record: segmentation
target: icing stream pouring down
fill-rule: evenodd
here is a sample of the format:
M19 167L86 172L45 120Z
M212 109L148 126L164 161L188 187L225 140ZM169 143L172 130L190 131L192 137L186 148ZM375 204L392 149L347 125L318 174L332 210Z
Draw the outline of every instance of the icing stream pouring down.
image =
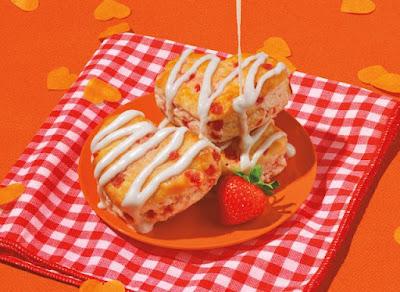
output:
M252 136L248 128L248 121L246 110L254 106L266 81L274 76L282 73L286 68L283 63L279 63L273 68L260 77L255 86L256 75L260 66L264 64L268 57L265 53L261 53L248 57L235 69L225 78L218 83L214 92L212 89L212 77L220 61L220 59L214 55L210 54L201 57L181 76L177 79L177 74L181 69L186 60L193 50L189 49L182 54L170 73L166 86L166 111L168 120L172 120L172 103L175 96L181 85L190 78L204 62L209 62L205 71L199 95L198 110L201 137L205 137L205 127L208 121L208 113L212 103L218 96L222 94L226 86L237 77L240 79L241 69L249 67L246 77L239 85L241 94L233 100L233 109L240 115L241 133L241 147L240 168L244 170L254 166L253 159L250 159L249 153L253 145L257 142L256 135ZM271 144L286 134L280 131L280 135L273 136L274 139ZM167 122L164 120L161 127Z
M168 120L172 120L172 102L182 84L190 79L203 63L208 62L200 88L198 105L199 127L200 137L205 137L205 130L208 120L208 114L212 103L218 96L222 94L227 85L237 77L239 84L239 96L234 99L233 104L233 109L240 115L241 135L241 143L240 168L245 171L255 165L256 161L249 154L252 147L257 141L257 139L262 134L258 131L252 136L248 128L248 119L246 110L254 106L266 81L286 70L286 66L280 62L272 69L267 72L260 77L255 86L256 76L259 69L268 59L268 55L262 52L251 56L242 61L241 44L241 0L236 0L237 33L238 43L238 67L234 69L231 73L217 84L214 91L212 87L212 78L221 60L216 56L212 54L207 54L198 59L185 73L178 77L178 73L180 72L188 57L193 53L192 49L185 50L180 57L172 69L167 81L165 89L166 101L166 115ZM263 145L271 145L275 141L286 135L284 132L280 132L267 139L261 147L267 149ZM288 147L288 156L294 156L295 150L292 145ZM242 69L249 67L248 72L244 79Z
M172 120L172 102L178 90L182 84L190 78L204 62L209 62L205 71L199 95L198 112L200 123L200 136L204 137L205 126L208 120L207 117L212 103L218 96L222 94L226 86L236 78L241 73L240 66L233 70L229 75L218 83L214 92L212 89L212 77L220 61L218 57L211 54L205 55L200 58L181 76L177 78L178 73L193 50L189 49L182 54L170 73L166 86L166 111L168 120ZM286 68L283 63L278 63L273 69L262 75L255 86L255 80L259 67L267 60L268 56L262 52L245 59L241 65L242 68L250 67L248 73L244 81L243 93L234 99L233 104L233 108L240 115L242 138L241 148L242 152L240 159L240 163L241 169L247 169L253 166L248 156L250 150L256 141L250 134L248 127L246 110L251 107L254 106L264 84L270 78L283 72Z
M227 85L237 77L239 84L239 96L234 99L233 104L233 109L239 114L241 129L241 142L240 169L246 170L254 166L257 161L254 158L259 155L259 151L251 158L249 153L252 147L257 141L262 132L258 131L252 136L248 128L248 119L246 110L254 106L266 81L271 78L283 72L286 68L284 64L280 62L272 69L267 72L260 77L255 86L256 76L259 69L268 59L268 55L262 52L251 56L242 61L241 48L241 0L236 0L237 31L238 39L238 67L234 69L231 73L217 84L214 91L212 87L212 78L221 60L216 56L212 54L207 54L198 59L185 73L178 77L178 74L181 70L187 58L193 53L192 49L185 50L172 69L167 81L165 89L166 101L166 114L168 120L172 120L172 103L174 98L182 84L190 79L190 76L196 72L203 63L208 62L200 88L198 106L199 125L201 138L205 136L205 127L208 121L208 114L212 103L218 96L222 94ZM284 132L278 132L267 139L261 147L265 149L264 145L271 145L275 141L286 135ZM288 146L288 154L292 154L295 152L293 146ZM243 78L242 69L249 67L247 75Z

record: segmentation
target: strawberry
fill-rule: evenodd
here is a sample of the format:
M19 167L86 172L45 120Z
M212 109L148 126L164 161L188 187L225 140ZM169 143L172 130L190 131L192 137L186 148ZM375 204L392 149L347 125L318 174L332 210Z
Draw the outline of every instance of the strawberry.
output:
M260 166L256 166L250 171L249 175L239 172L227 176L222 179L218 187L218 196L220 213L220 217L223 224L228 225L234 225L243 223L251 220L259 216L263 213L267 206L270 207L266 194L271 195L273 190L280 185L275 181L269 184L264 183L261 179L262 170Z

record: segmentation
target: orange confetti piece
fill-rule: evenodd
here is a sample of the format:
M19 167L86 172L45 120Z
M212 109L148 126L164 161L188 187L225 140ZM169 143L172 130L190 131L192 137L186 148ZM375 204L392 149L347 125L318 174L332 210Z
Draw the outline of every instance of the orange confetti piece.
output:
M400 226L396 228L394 232L394 238L397 243L400 244Z
M276 56L287 57L291 56L291 51L286 41L283 39L279 37L269 37L264 43L263 48L260 49L271 56Z
M123 284L119 281L117 280L113 280L103 284L103 286L101 292L125 292L125 288Z
M131 9L127 6L114 0L103 0L96 8L94 12L94 16L97 20L101 20L104 21L109 20L113 18L122 19L128 17L131 13Z
M369 0L342 0L341 7L341 12L347 13L358 14L368 14L374 11L376 7L375 3L373 1Z
M101 282L94 279L90 279L85 281L81 284L81 285L79 289L80 292L125 292L125 288L123 284L120 281L116 280L112 280L108 282L104 283Z
M371 86L372 85L377 88L388 92L395 93L400 93L400 74L391 73L387 73L380 76L376 79L371 82Z
M14 183L2 188L0 188L0 205L3 205L11 202L17 200L20 196L25 190L25 186L23 184L19 183Z
M387 73L388 73L384 67L380 65L374 65L362 69L358 71L357 75L359 80L363 82L364 83L369 84L376 79L381 76Z
M29 11L27 12L33 11L37 9L39 5L39 0L11 0L12 3L19 8L24 11Z
M70 88L77 78L77 74L70 73L69 69L66 67L59 67L49 72L47 78L47 88L51 90L64 90Z
M276 60L285 64L289 72L290 73L294 72L296 70L296 66L287 58L278 56L274 56L274 57Z
M79 288L79 292L94 292L97 286L102 286L102 283L100 281L93 279L88 279L81 284Z
M115 102L121 99L121 94L118 89L107 83L97 78L92 78L88 83L84 90L84 98L95 104L97 104L103 102L104 100L112 102Z
M102 40L115 34L131 31L130 25L128 23L124 22L121 23L113 26L108 27L106 30L105 30L99 34L99 39Z

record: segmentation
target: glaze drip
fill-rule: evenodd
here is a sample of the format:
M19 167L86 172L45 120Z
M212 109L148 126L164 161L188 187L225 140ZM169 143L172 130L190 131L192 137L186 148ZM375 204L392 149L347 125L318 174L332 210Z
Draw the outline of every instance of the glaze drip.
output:
M103 208L108 206L115 211L117 207L104 197L103 187L108 183L116 176L127 169L129 165L142 158L150 151L160 146L161 143L172 135L170 141L159 150L156 155L139 173L129 187L129 189L122 202L121 207L127 213L134 219L134 223L137 229L141 232L149 232L154 225L143 219L139 212L140 208L150 197L156 191L160 184L170 178L183 172L191 163L201 150L211 145L210 141L202 140L198 141L183 153L177 161L162 171L145 185L145 183L159 166L163 164L168 160L171 153L180 149L184 142L185 135L189 129L182 127L163 127L159 130L150 121L143 121L124 127L123 126L138 116L144 116L143 113L136 111L126 111L119 115L116 119L103 129L94 137L91 145L92 153L98 152L108 146L113 142L121 138L121 142L104 155L98 162L93 173L99 182L99 188L100 200L99 207ZM149 138L142 143L137 143L147 137ZM163 122L164 126L169 122Z

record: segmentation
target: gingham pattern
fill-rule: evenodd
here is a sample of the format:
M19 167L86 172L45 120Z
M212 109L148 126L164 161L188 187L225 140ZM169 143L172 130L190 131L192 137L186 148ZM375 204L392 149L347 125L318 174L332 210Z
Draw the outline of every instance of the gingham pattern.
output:
M153 290L158 291L185 288L189 291L225 290L261 290L304 289L317 273L335 238L363 177L374 159L381 149L381 144L390 129L389 125L399 107L397 103L388 97L379 96L363 89L296 72L291 79L294 95L287 109L308 131L316 150L318 158L317 177L311 194L300 209L291 219L269 234L234 247L194 252L169 250L148 246L132 241L116 233L101 221L86 203L78 183L77 167L81 148L92 129L108 114L116 108L118 104L93 105L82 98L84 86L90 78L96 76L120 89L123 96L122 104L153 90L153 81L168 60L180 53L186 46L173 42L127 33L105 40L86 66L74 86L65 94L9 173L3 183L22 182L27 186L26 191L15 204L10 204L2 209L0 216L0 239L16 242L22 247L49 263L54 263L91 276L107 279L120 279L129 289Z

